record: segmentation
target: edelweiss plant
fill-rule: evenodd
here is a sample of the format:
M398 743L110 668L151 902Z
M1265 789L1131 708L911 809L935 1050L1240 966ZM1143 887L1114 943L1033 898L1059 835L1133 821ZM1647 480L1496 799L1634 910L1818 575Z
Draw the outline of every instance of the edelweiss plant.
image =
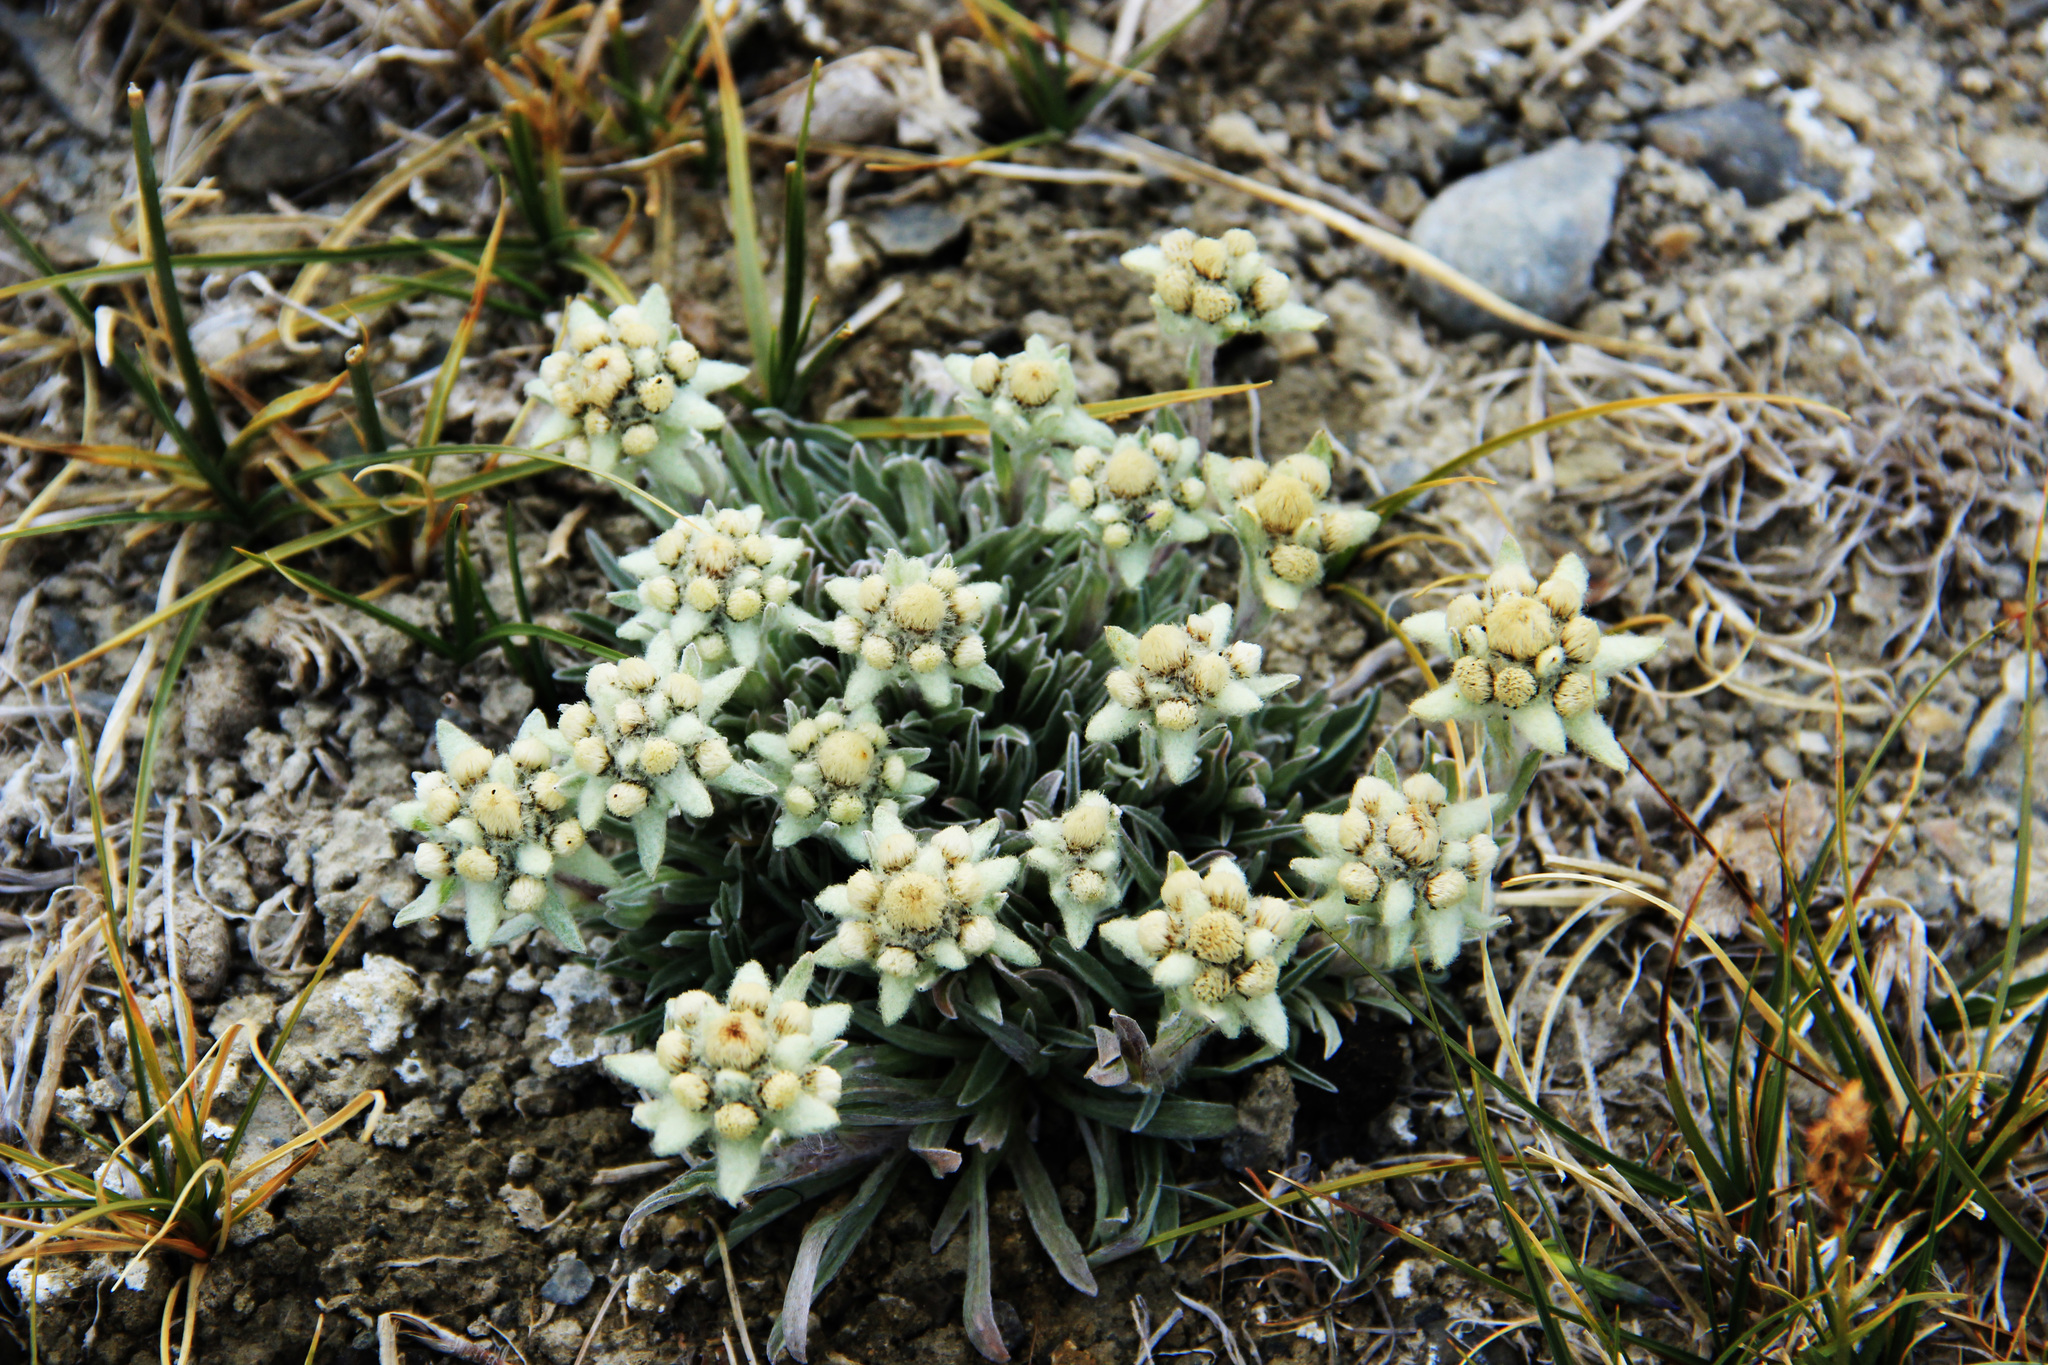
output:
M1086 413L1079 402L1067 345L1052 345L1036 333L1027 339L1024 351L1011 357L952 355L944 358L944 368L961 390L959 402L964 410L988 423L992 435L1020 455L1042 451L1050 446L1111 445L1116 440L1114 430Z
M1451 679L1412 704L1410 710L1425 721L1483 720L1505 750L1509 733L1535 749L1555 755L1565 754L1568 740L1588 756L1616 770L1627 772L1627 759L1598 709L1609 693L1608 678L1644 662L1664 646L1661 638L1606 634L1582 609L1589 576L1577 555L1564 555L1540 587L1529 570L1518 542L1508 536L1481 594L1461 594L1445 610L1419 613L1402 622L1409 637L1454 660Z
M1291 866L1325 893L1310 906L1322 927L1347 938L1362 959L1389 971L1407 965L1412 944L1419 943L1424 960L1436 970L1449 966L1461 947L1506 922L1487 910L1488 891L1499 853L1491 834L1494 801L1485 797L1450 804L1444 783L1424 772L1400 781L1389 757L1382 750L1373 774L1360 778L1342 815L1311 813L1302 817L1307 837L1318 856L1293 859Z
M390 820L426 840L414 851L413 867L426 882L425 890L394 917L394 925L404 925L437 915L461 892L466 929L472 952L498 940L505 912L515 917L502 925L503 937L514 937L537 921L566 946L581 950L583 942L568 908L561 876L571 876L597 889L618 883L610 862L588 848L585 821L569 810L570 796L554 768L558 743L537 712L529 716L508 752L497 755L445 720L437 725L436 745L442 768L414 774L416 798L391 808Z
M1131 960L1147 968L1154 983L1167 990L1170 1008L1194 1014L1231 1039L1247 1026L1272 1049L1284 1051L1288 1040L1287 1013L1276 991L1282 970L1312 919L1308 912L1274 896L1251 897L1245 876L1234 859L1224 856L1198 875L1177 852L1171 855L1159 894L1163 905L1140 916L1109 921L1100 926L1103 938ZM1162 1018L1162 1032L1172 1018Z
M692 648L679 661L674 640L665 634L649 642L645 657L595 664L586 678L588 700L563 707L557 729L567 756L562 787L576 796L579 820L592 827L607 813L631 825L642 871L651 873L661 862L670 818L678 813L701 819L713 813L711 786L742 795L769 795L776 789L741 763L712 723L747 672L738 666L707 677Z
M1001 678L986 664L987 650L981 627L1003 593L999 584L965 581L946 556L935 568L891 549L879 571L828 580L824 590L842 610L834 621L812 627L815 636L856 660L844 690L844 704L855 708L871 703L891 679L913 682L926 705L940 709L951 704L955 682L992 691L1002 689Z
M665 298L658 292L607 319L572 305L544 397L584 458L640 461L654 479L691 487L699 509L607 565L635 656L593 665L554 729L535 713L503 757L444 729L443 766L396 815L428 841L415 856L430 886L406 917L434 913L463 886L473 945L503 940L538 920L579 947L569 897L603 889L596 961L648 986L641 1050L608 1063L643 1094L634 1112L659 1154L710 1153L643 1209L712 1191L734 1202L778 1185L802 1198L860 1181L805 1237L834 1247L872 1222L909 1161L960 1174L969 1338L992 1358L1004 1351L992 1324L989 1180L1010 1174L1041 1244L1072 1285L1093 1292L1092 1264L1135 1252L1180 1222L1172 1146L1238 1129L1226 1077L1275 1057L1310 1075L1303 1035L1334 1051L1360 980L1326 965L1347 951L1378 972L1422 961L1439 969L1492 928L1493 828L1534 776L1526 755L1508 797L1451 802L1445 783L1481 781L1515 734L1549 753L1571 741L1609 761L1617 750L1596 709L1608 676L1645 658L1657 642L1603 635L1582 613L1585 571L1569 556L1539 588L1511 542L1484 592L1407 622L1411 635L1453 654L1452 683L1415 703L1418 716L1489 721L1474 761L1400 779L1385 753L1360 778L1379 699L1282 698L1295 683L1233 626L1296 606L1379 521L1333 498L1336 447L1324 436L1274 463L1204 452L1201 403L1120 436L1080 407L1065 351L1032 336L1018 355L948 358L963 409L989 425L989 452L947 461L924 436L854 439L831 425L760 413L777 434L754 446L717 422L702 394L737 377L674 350ZM1209 241L1180 232L1125 259L1151 276L1167 334L1193 340L1191 379L1203 379L1222 340L1319 323L1242 231ZM1033 1146L1043 1118L1087 1142L1103 1216L1082 1245ZM1233 602L1203 595L1208 558L1190 548L1228 526L1245 569ZM811 1296L844 1261L826 1253L816 1278L792 1280L777 1341L801 1359ZM1266 861L1291 855L1315 900L1304 905ZM586 834L617 841L616 869L581 843ZM858 1143L831 1134L842 1112L862 1130ZM755 1202L764 1220L801 1199ZM906 415L941 416L936 394Z
M772 989L763 967L750 960L736 972L722 1002L704 990L690 990L669 1000L664 1012L665 1026L651 1049L605 1057L607 1069L649 1096L633 1109L634 1122L652 1133L651 1148L657 1156L679 1155L710 1134L719 1196L737 1205L758 1174L766 1150L782 1140L816 1135L838 1127L842 1078L827 1061L845 1045L839 1040L850 1019L851 1007L840 1002L813 1007L805 1000L813 973L813 957L806 953Z
M1061 915L1066 939L1078 949L1086 946L1098 916L1121 901L1125 889L1118 829L1119 809L1100 792L1092 791L1083 793L1060 819L1033 819L1026 830L1034 846L1025 854L1026 861L1046 876L1050 896Z
M1203 734L1218 722L1256 712L1269 697L1295 684L1297 675L1260 673L1263 650L1251 642L1230 643L1232 608L1223 603L1186 619L1185 628L1164 622L1148 629L1141 639L1113 625L1105 629L1110 650L1122 667L1111 672L1105 681L1110 700L1091 718L1085 736L1092 743L1113 743L1137 729L1155 744L1168 781L1178 784L1190 781L1199 767L1198 748Z
M783 848L818 832L832 836L851 859L864 860L869 852L870 819L880 802L891 802L900 813L915 807L939 782L913 768L929 756L929 749L895 747L872 706L857 710L850 716L829 708L810 718L799 717L792 702L786 734L758 731L747 736L748 747L761 757L749 766L778 793L783 813L773 832L774 847Z
M1228 523L1239 542L1252 582L1268 607L1290 611L1299 606L1305 591L1323 580L1327 558L1361 544L1379 529L1380 518L1370 510L1346 508L1329 500L1335 455L1326 433L1318 432L1306 450L1269 466L1261 459L1208 457L1209 478L1226 500Z
M1240 228L1227 231L1219 238L1202 237L1186 229L1172 229L1156 244L1133 249L1121 256L1123 266L1151 278L1151 301L1163 334L1170 338L1188 337L1215 347L1246 332L1273 333L1314 330L1327 316L1294 300L1290 277L1265 263L1252 232Z
M1108 455L1090 444L1054 460L1065 482L1045 518L1045 530L1058 532L1077 527L1102 544L1121 584L1131 588L1143 583L1157 550L1164 545L1193 543L1208 538L1217 527L1207 510L1208 487L1198 475L1202 460L1198 443L1191 437L1143 430L1117 438Z
M990 819L973 829L950 825L922 840L904 828L893 802L883 802L872 817L869 866L816 897L820 908L842 921L837 932L817 956L822 964L835 967L868 967L879 975L878 1006L884 1023L900 1020L917 992L927 990L946 973L965 971L971 960L992 954L1017 966L1037 966L1038 954L996 918L1006 890L1020 870L1016 857L989 857L1000 823Z
M724 416L707 396L745 380L745 367L703 358L674 324L665 288L654 284L635 305L620 305L606 319L581 298L570 302L565 312L561 347L542 360L538 378L528 383L526 393L549 409L530 439L538 447L566 440L564 454L607 474L616 471L625 460L674 488L695 488L699 477L687 458L705 446L702 433L724 426Z
M617 632L622 639L640 642L665 632L680 651L694 644L702 660L715 665L728 658L747 668L757 663L765 626L786 609L805 621L799 609L788 606L800 585L801 540L763 532L761 507L719 510L707 503L700 515L682 518L647 546L619 559L620 568L638 580L635 588L611 593L608 600L636 612Z

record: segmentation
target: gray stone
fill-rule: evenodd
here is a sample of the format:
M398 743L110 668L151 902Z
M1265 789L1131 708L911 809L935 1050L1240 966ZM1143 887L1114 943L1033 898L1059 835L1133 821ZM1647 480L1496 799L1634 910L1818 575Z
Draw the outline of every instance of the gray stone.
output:
M1553 321L1566 321L1589 296L1592 272L1610 235L1616 187L1630 157L1621 147L1567 140L1530 156L1515 159L1452 184L1418 216L1410 236L1413 243L1513 303ZM1419 305L1431 316L1453 331L1468 332L1502 325L1492 315L1436 284L1410 276Z
M355 158L349 135L295 106L262 104L230 136L220 157L220 174L228 188L256 195L302 188L332 178L347 170Z
M594 1279L592 1271L581 1259L572 1257L557 1263L539 1291L545 1301L564 1307L573 1307L582 1302L591 1292Z
M862 225L881 253L890 260L909 261L922 260L938 253L958 240L966 230L967 224L963 217L939 205L930 203L914 203L896 206L864 219Z
M1976 143L1972 158L1993 196L2012 202L2024 202L2039 199L2048 192L2048 140L2020 134L1995 134Z
M1720 187L1737 189L1751 207L1770 203L1803 184L1829 192L1839 187L1839 176L1830 170L1806 167L1802 145L1770 106L1752 99L1739 99L1671 112L1651 120L1644 129L1650 142L1666 154L1699 167Z

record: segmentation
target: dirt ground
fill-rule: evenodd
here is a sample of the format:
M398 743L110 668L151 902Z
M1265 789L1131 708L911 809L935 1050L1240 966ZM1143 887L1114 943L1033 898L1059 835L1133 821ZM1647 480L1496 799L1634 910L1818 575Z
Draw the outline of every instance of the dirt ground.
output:
M1768 845L1762 814L1793 790L1794 836L1817 837L1838 751L1859 762L1908 696L2021 593L2039 521L2048 376L2035 346L2048 310L2048 7L2016 0L1907 5L1775 0L1651 0L1582 61L1558 64L1596 6L1391 0L1223 0L1109 123L1271 184L1270 155L1405 224L1450 183L1571 137L1629 152L1580 327L1637 351L1442 330L1380 255L1307 217L1155 174L1119 186L859 172L839 191L861 260L825 293L842 317L891 280L906 293L846 350L811 405L835 418L889 413L918 352L1012 348L1031 331L1073 343L1086 399L1177 387L1181 375L1119 253L1174 225L1252 228L1329 322L1306 346L1241 343L1222 354L1219 379L1263 379L1261 446L1284 453L1325 427L1351 452L1339 476L1354 496L1401 486L1484 436L1584 402L1678 389L1775 390L1846 413L1740 408L1560 431L1491 459L1492 485L1442 489L1385 531L1349 581L1399 615L1402 593L1469 562L1430 536L1491 548L1510 525L1543 557L1579 548L1605 617L1664 631L1667 665L1616 708L1617 734L1700 823ZM470 958L450 926L389 927L419 886L382 811L406 795L442 716L502 740L534 701L495 654L457 672L397 632L257 577L213 607L155 764L160 828L146 831L137 949L162 971L162 899L175 883L189 981L215 1036L240 1019L265 1028L360 901L376 903L287 1050L285 1076L316 1118L374 1087L388 1107L370 1142L334 1141L206 1276L196 1358L231 1365L305 1360L320 1321L320 1362L375 1361L377 1315L403 1309L535 1364L650 1365L743 1358L734 1294L756 1352L779 1305L798 1229L782 1224L736 1249L729 1288L704 1220L671 1210L621 1236L634 1203L661 1185L619 1087L594 1064L638 999L540 940ZM113 1000L94 987L68 1045L46 1059L28 1019L29 982L85 894L87 763L124 829L157 645L121 647L72 675L91 729L124 715L129 742L81 753L60 691L25 684L151 610L175 556L191 585L226 542L108 530L0 544L0 1011L10 1022L0 1140L21 1142L45 1077L44 1115L124 1114ZM1067 1365L1190 1358L1308 1362L1445 1360L1516 1311L1398 1249L1351 1284L1243 1239L1117 1262L1090 1301L1058 1281L1009 1191L996 1195L996 1315L1016 1359ZM262 94L187 38L129 39L132 14L9 19L15 63L0 73L0 194L61 269L99 262L130 173L105 84L117 64L185 134ZM1865 856L1900 819L1878 876L1946 962L1971 959L2007 915L2024 751L2035 750L2035 809L2048 812L2048 728L2017 736L1997 657L1968 660L1914 713L1850 843ZM1570 925L1614 908L1529 892L1489 947L1521 1038L1478 1028L1481 1055L1548 1042L1536 1070L1557 1113L1645 1154L1669 1132L1654 1062L1655 993L1642 979L1669 926L1632 910L1570 974ZM167 172L167 184L215 183L178 230L194 250L300 240L382 172L381 153L476 90L454 74L398 58L332 74L292 66L275 99L317 125L296 154L329 148L331 171L289 165L288 130ZM1333 1064L1334 1098L1263 1075L1241 1097L1247 1136L1228 1153L1325 1174L1390 1157L1469 1150L1451 1079L1419 1034L1366 1018ZM926 1245L945 1187L912 1179L816 1310L813 1361L964 1363L962 1238L934 1258ZM814 2L768 13L735 53L751 95L801 73L822 35L837 53L931 42L947 81L997 141L1024 121L959 11L931 0ZM596 482L562 474L477 504L474 540L496 598L510 599L502 527L514 518L540 621L607 607L583 530L623 551L646 525ZM1631 868L1654 890L1685 884L1693 851L1648 787L1571 764L1543 778L1511 852L1509 874L1572 857ZM31 293L0 303L12 354L0 374L0 521L11 523L61 467L88 397L55 300ZM612 261L629 280L665 279L708 353L745 354L718 190L681 175L667 251L614 182L578 182L577 216L621 242ZM99 1265L39 1290L45 1360L155 1362L168 1261L116 1282ZM1670 148L1657 116L1748 97L1792 133L1785 192L1755 204ZM1330 592L1274 628L1275 667L1401 695L1417 676L1378 622ZM492 314L450 405L450 439L504 439L549 336L541 322ZM1483 1266L1508 1242L1482 1180L1463 1175L1369 1187L1362 1204ZM477 151L426 174L376 220L383 234L487 230L497 202ZM440 298L385 314L371 352L383 384L433 373L464 304ZM226 276L203 285L201 319L226 338L271 325L277 305L257 286ZM309 332L310 353L244 361L242 383L339 372L346 338ZM1182 1183L1239 1202L1225 1151L1186 1152ZM958 218L933 250L884 250L917 205ZM295 6L306 47L342 35L367 6ZM99 381L101 439L148 439L146 418ZM20 1280L0 1290L0 1360L26 1358ZM379 601L413 620L447 612L440 584L404 583ZM1080 1212L1086 1160L1075 1144L1046 1150L1071 1212ZM363 591L375 571L340 550L306 564ZM1225 407L1217 435L1226 453L1250 448L1245 408ZM1483 1348L1487 1360L1521 1359L1541 1338L1513 1332ZM226 31L257 6L216 5L194 20ZM1081 149L1033 153L1045 165L1112 167ZM1469 953L1445 989L1471 1006L1477 969ZM647 28L673 33L681 7L655 0ZM74 1141L46 1116L42 1149L65 1157ZM294 1121L280 1102L258 1116L281 1137ZM390 397L401 424L425 382Z

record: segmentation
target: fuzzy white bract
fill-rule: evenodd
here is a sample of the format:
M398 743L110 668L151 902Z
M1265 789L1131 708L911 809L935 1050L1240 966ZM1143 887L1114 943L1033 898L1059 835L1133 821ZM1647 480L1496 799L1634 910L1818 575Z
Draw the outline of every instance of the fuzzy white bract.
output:
M1298 607L1306 589L1322 581L1328 557L1362 544L1380 527L1380 516L1368 510L1344 507L1330 500L1335 452L1325 432L1318 432L1306 450L1270 465L1251 457L1228 460L1213 456L1208 459L1208 481L1216 487L1257 588L1266 604L1281 611Z
M1079 402L1067 345L1052 345L1036 333L1027 339L1024 351L1010 357L949 355L942 364L960 390L959 404L966 412L988 423L992 435L1019 453L1039 452L1050 446L1111 445L1116 434L1105 424L1087 414Z
M652 285L636 304L620 305L607 318L579 298L565 309L562 345L542 360L538 377L527 385L526 393L548 409L529 441L537 447L565 441L564 454L606 473L642 466L668 487L694 489L700 481L688 458L704 444L703 432L724 426L724 416L707 396L741 382L749 372L740 365L704 359L675 325L665 288Z
M777 792L782 811L772 834L773 847L784 848L814 833L833 837L850 858L865 860L869 850L870 819L880 801L893 801L900 813L914 807L939 785L937 779L914 770L930 753L926 748L896 748L873 708L860 708L849 715L828 707L813 718L800 717L791 704L785 733L758 731L748 736L747 745L758 757L749 766Z
M883 802L871 819L869 866L819 894L816 904L841 922L836 935L818 954L820 964L835 967L864 967L878 974L878 1008L885 1024L903 1017L917 992L928 989L947 973L965 970L972 960L991 954L1017 966L1037 966L1038 953L996 918L1007 889L1020 871L1018 858L988 856L1001 828L994 818L974 827L950 826L920 836L905 829L892 802Z
M1610 691L1608 679L1647 660L1664 646L1662 638L1603 634L1599 625L1582 611L1589 576L1577 555L1565 554L1541 585L1532 577L1519 544L1509 536L1481 593L1460 595L1444 610L1407 617L1402 627L1410 638L1452 659L1452 678L1409 706L1412 713L1426 721L1484 720L1505 740L1508 732L1536 750L1562 756L1569 743L1600 763L1626 773L1628 761L1598 708Z
M1313 330L1326 320L1325 315L1295 300L1290 277L1265 263L1253 234L1241 228L1229 230L1219 238L1201 237L1186 229L1172 229L1156 244L1129 250L1120 258L1123 265L1151 278L1151 301L1164 336L1194 338L1216 346L1246 332L1273 333Z
M913 683L927 706L938 709L952 705L955 682L997 692L1002 680L987 663L983 626L1003 592L998 583L966 582L946 555L934 567L891 549L878 572L827 580L824 591L842 609L835 621L811 625L811 634L854 659L842 696L846 707L862 707L873 701L891 679Z
M1191 780L1198 769L1200 738L1218 723L1259 710L1269 697L1295 684L1297 675L1260 673L1263 651L1251 642L1230 643L1232 607L1221 604L1186 619L1185 627L1165 622L1149 628L1141 638L1114 626L1105 628L1108 645L1121 666L1107 677L1108 702L1090 719L1085 736L1090 743L1112 743L1139 729L1155 736L1166 777L1177 785Z
M1307 814L1302 823L1317 856L1293 859L1291 866L1323 893L1310 907L1326 930L1349 939L1360 957L1388 971L1409 965L1414 948L1433 969L1448 967L1464 943L1478 940L1504 922L1488 909L1488 890L1500 852L1490 833L1494 801L1485 797L1449 804L1444 784L1428 774L1415 774L1398 783L1390 759L1382 752L1376 773L1358 779L1343 814Z
M1034 846L1024 854L1027 862L1045 875L1051 898L1061 914L1065 936L1077 948L1086 946L1099 915L1121 903L1126 887L1120 845L1119 808L1098 791L1083 792L1062 817L1029 821L1027 832Z
M677 1156L709 1136L720 1196L737 1205L757 1178L766 1152L781 1140L816 1135L838 1127L842 1078L826 1061L845 1045L839 1040L851 1017L851 1007L841 1002L812 1006L805 998L813 972L813 957L806 953L772 988L763 967L752 961L740 967L722 1001L704 991L691 991L667 1001L664 1029L651 1049L605 1057L605 1066L615 1075L647 1094L631 1113L636 1124L652 1133L651 1148L655 1156Z
M1246 1026L1271 1047L1284 1051L1288 1040L1287 1013L1277 991L1280 974L1312 920L1307 910L1272 896L1251 897L1242 869L1227 855L1211 864L1206 873L1196 874L1178 853L1172 853L1160 891L1161 906L1142 915L1103 922L1101 936L1131 960L1149 969L1154 983L1167 992L1169 1015L1184 1010L1211 1024L1226 1037L1236 1038Z
M681 518L649 544L619 559L619 566L639 580L636 588L610 593L609 600L636 613L618 631L623 640L645 641L665 632L680 651L695 643L704 662L716 666L728 660L751 668L758 660L765 627L783 613L808 620L791 602L801 584L802 541L762 532L763 512L759 506L720 510L707 503L700 514Z
M1142 584L1160 545L1196 543L1215 533L1213 515L1204 510L1209 490L1200 475L1200 448L1194 438L1147 430L1119 437L1107 453L1092 444L1054 458L1061 479L1052 491L1044 528L1055 532L1078 528L1103 546L1119 580L1128 588Z
M564 747L537 711L529 715L508 753L496 754L444 719L436 727L440 770L414 773L415 797L390 809L390 821L426 840L414 851L413 866L427 882L422 894L400 911L393 922L402 926L439 914L461 892L470 951L478 952L502 936L509 937L538 922L572 951L584 947L556 875L564 873L605 888L618 882L611 865L585 843L586 822L569 809L569 798L554 767Z
M587 701L563 707L556 730L568 747L562 787L575 795L584 826L593 826L607 813L630 824L643 870L652 874L666 849L667 822L674 813L701 819L713 813L711 786L741 795L769 795L775 789L743 765L711 723L748 671L738 667L707 675L693 648L680 658L673 639L663 634L650 641L644 657L594 664L586 678Z

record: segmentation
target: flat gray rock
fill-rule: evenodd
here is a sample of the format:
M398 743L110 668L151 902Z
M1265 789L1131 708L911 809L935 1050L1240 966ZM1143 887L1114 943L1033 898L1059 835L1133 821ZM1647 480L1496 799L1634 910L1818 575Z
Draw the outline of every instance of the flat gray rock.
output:
M573 1307L582 1302L590 1293L594 1282L593 1273L583 1260L572 1257L556 1263L540 1290L542 1300L564 1307Z
M923 260L938 253L953 243L966 231L967 223L962 216L937 204L911 203L896 206L864 219L863 226L877 248L888 259L902 261Z
M1644 128L1649 141L1664 153L1698 167L1720 187L1737 189L1751 207L1770 203L1803 184L1831 193L1838 187L1839 175L1806 166L1803 145L1771 107L1754 99L1739 99L1668 113L1651 120Z
M1512 160L1454 183L1426 207L1411 229L1410 241L1512 302L1551 321L1565 322L1589 297L1592 273L1611 231L1615 191L1631 155L1617 145L1566 140L1535 154ZM1415 296L1422 309L1445 327L1461 333L1503 326L1494 316L1436 284L1410 275Z

